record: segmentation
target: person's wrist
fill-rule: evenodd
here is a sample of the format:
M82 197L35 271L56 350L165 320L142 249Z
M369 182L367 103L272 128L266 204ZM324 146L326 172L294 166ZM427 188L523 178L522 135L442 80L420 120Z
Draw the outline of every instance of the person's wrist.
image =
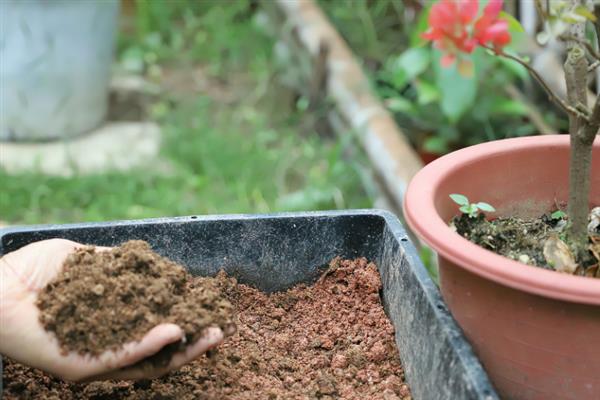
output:
M7 346L11 346L12 341L9 334L12 314L11 305L14 305L14 301L9 296L13 295L15 291L22 284L15 280L15 276L11 268L6 260L6 256L0 257L0 353L3 354L6 352Z

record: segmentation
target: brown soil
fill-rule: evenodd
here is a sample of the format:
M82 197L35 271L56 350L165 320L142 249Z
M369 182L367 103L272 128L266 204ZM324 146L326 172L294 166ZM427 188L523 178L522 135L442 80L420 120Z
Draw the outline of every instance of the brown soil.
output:
M166 365L172 353L199 339L206 327L217 326L232 334L233 326L232 318L233 310L231 303L224 298L214 279L193 279L185 268L153 252L147 243L142 241L130 241L108 251L96 251L94 247L86 247L69 256L65 262L63 271L40 292L37 303L40 312L40 321L45 328L55 334L63 350L97 355L108 349L115 350L127 342L140 340L147 332L159 323L168 322L178 324L186 334L186 340L169 347L153 358L153 363Z
M473 218L465 214L453 218L451 225L460 235L484 248L511 259L530 265L551 270L555 269L547 262L544 252L544 245L549 238L554 235L564 241L566 232L567 221L560 218L552 218L551 213L535 218L527 219L511 217L505 218L503 217L487 221L482 213ZM596 233L590 232L589 238L590 254L585 260L576 260L579 266L574 273L578 275L594 277L600 277L598 266L599 261L596 248L600 245L600 230Z
M7 359L4 373L5 399L37 398L66 400L73 399L357 399L411 400L410 390L406 384L394 340L394 329L384 312L379 295L381 283L376 266L363 258L352 261L335 259L317 283L309 287L301 285L284 292L269 295L220 274L217 278L217 285L236 310L235 322L238 331L212 353L160 379L136 382L99 382L88 384L69 384Z

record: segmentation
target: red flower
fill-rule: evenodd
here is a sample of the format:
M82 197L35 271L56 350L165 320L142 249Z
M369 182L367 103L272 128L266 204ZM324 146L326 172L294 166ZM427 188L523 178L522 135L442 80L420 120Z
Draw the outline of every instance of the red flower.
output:
M441 0L440 2L432 6L429 17L429 30L423 34L424 38L434 42L434 46L441 50L444 54L441 60L443 66L448 66L452 64L460 53L471 53L477 45L491 45L498 51L511 41L507 21L497 18L502 8L503 0L490 0L485 8L481 17L475 21L479 8L479 0Z
M508 21L499 19L498 16L502 8L503 0L490 0L488 4L483 11L483 15L476 21L474 29L474 37L480 45L488 45L490 42L497 52L511 41L511 37L508 31Z
M430 29L422 35L423 37L434 42L435 47L441 50L445 53L442 59L442 65L447 66L451 65L459 52L470 53L473 51L477 43L474 39L470 37L467 27L472 23L477 14L479 5L477 0L441 0L440 2L432 6L429 16L429 23Z

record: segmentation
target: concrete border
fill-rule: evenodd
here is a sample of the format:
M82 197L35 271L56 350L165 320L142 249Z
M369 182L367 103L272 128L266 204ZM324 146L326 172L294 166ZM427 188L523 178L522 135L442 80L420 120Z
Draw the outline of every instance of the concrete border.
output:
M287 48L286 55L291 58L295 58L289 65L299 70L292 74L296 79L295 85L307 94L309 99L326 99L332 106L328 113L329 122L339 135L346 135L352 132L356 134L370 161L392 210L401 213L403 199L408 183L417 171L422 168L423 164L392 117L371 89L370 83L358 63L353 53L316 3L312 0L269 0L263 2L263 7L267 12L271 27L275 28L281 45Z
M117 118L107 120L98 127L85 134L61 140L38 142L0 142L0 168L10 174L35 172L47 175L68 177L101 173L112 171L126 171L155 163L160 151L161 129L158 124L144 118L139 121L124 121ZM158 89L140 77L115 74L111 81L111 93L126 96L138 94L149 96L158 93Z

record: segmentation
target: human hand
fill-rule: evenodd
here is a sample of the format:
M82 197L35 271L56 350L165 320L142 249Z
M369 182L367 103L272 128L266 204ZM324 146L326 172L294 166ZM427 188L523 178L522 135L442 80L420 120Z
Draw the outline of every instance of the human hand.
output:
M0 353L29 366L35 367L69 381L85 381L109 379L127 380L132 379L150 379L158 377L193 360L222 341L224 336L220 328L208 328L205 336L183 350L174 354L166 367L140 369L134 365L139 361L154 354L170 343L178 342L184 337L184 333L180 327L174 324L160 324L153 328L138 342L128 342L119 351L107 351L96 357L70 352L64 355L55 336L44 329L39 320L39 310L36 305L38 292L60 272L67 256L84 245L64 239L52 239L33 243L0 258ZM96 248L104 251L110 248Z

